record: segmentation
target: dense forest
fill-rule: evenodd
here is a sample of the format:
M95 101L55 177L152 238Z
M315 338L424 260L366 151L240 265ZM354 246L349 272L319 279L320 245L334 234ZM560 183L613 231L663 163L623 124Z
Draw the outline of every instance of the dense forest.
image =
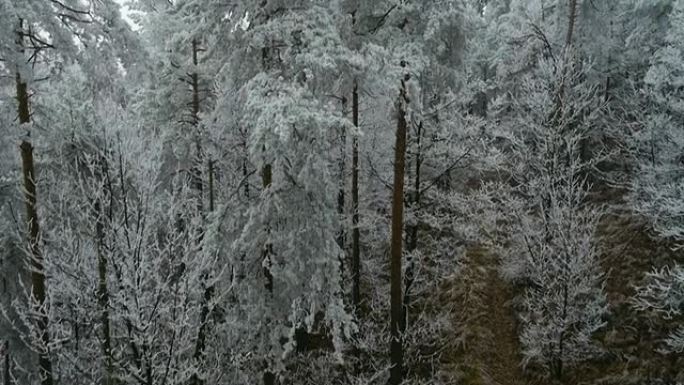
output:
M684 0L0 0L0 380L2 385L248 385L544 385L684 385L684 65Z

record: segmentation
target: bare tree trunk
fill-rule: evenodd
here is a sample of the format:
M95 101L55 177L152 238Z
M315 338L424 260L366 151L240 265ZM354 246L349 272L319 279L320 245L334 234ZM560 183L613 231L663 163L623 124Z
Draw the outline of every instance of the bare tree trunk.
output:
M390 326L391 332L390 361L391 365L389 385L399 385L402 381L403 373L403 341L401 329L403 314L402 287L402 257L404 194L405 160L407 127L406 114L406 105L408 101L405 81L402 81L401 90L398 102L398 108L394 168L394 180L392 204L390 266L390 291L391 303Z
M263 383L266 385L271 385L275 384L275 374L267 370L263 374Z
M204 352L206 345L208 319L211 310L209 305L213 297L215 290L214 285L209 285L205 288L202 300L202 306L200 312L200 323L193 357L197 363L201 363L204 358ZM209 209L211 213L214 209L215 204L214 191L214 176L213 161L210 160L208 166ZM195 373L192 378L192 383L196 385L201 385L205 382ZM205 281L209 278L205 273L203 277ZM205 286L206 282L202 282Z
M565 44L568 48L572 43L574 32L576 22L577 12L577 0L569 0L569 13L568 26Z
M215 178L214 171L214 162L213 160L209 160L208 166L208 170L209 194L209 212L213 212L215 208L215 201L214 178Z
M263 253L264 265L263 272L266 279L265 287L270 294L274 293L273 292L273 277L271 273L271 265L272 245L269 243L265 243ZM262 183L264 190L268 189L272 183L272 168L270 164L268 164L263 166L262 173ZM267 233L270 233L270 228L267 228Z
M561 330L558 341L558 356L555 361L555 374L556 380L560 383L562 383L564 373L563 368L565 345L565 330ZM568 286L566 282L563 287L562 319L563 324L565 324L567 318L568 296Z
M194 181L194 186L198 195L197 209L200 216L204 219L204 207L203 200L204 182L202 176L203 161L204 157L202 150L200 129L199 125L200 121L200 100L199 77L196 67L198 66L198 54L200 50L197 39L192 39L192 60L196 70L191 74L192 92L192 120L195 131L195 143L196 157L193 175ZM207 285L208 273L204 273L202 283L205 286L201 304L199 325L197 337L193 354L193 358L198 365L202 363L206 346L208 320L211 310L209 305L214 295L215 289L214 285ZM208 161L209 203L209 210L213 212L214 206L214 176L213 161ZM191 384L196 385L203 385L204 381L197 373L193 373ZM201 243L204 236L204 229L200 229L197 243Z
M40 248L39 218L38 220L33 150L30 142L23 140L20 146L21 153L25 203L28 226L28 240L31 257L31 268L32 296L36 303L35 309L38 329L41 334L41 338L44 345L39 353L39 364L42 378L41 385L49 385L53 384L52 373L52 367L48 351L49 342L47 310L44 308L46 296L46 286L43 263L43 257Z
M273 279L270 268L271 262L272 245L265 243L263 253L264 266L263 271L266 281L265 286L270 295L273 291ZM261 171L262 183L263 190L266 190L272 185L272 164L264 164ZM273 59L271 53L271 49L266 46L261 49L261 57L262 67L265 71L271 68ZM263 0L260 6L266 11L266 6L268 5L268 0ZM268 22L270 15L266 12L264 14L264 22ZM265 146L261 149L265 154L267 150ZM265 232L270 233L270 228L268 225ZM271 377L266 374L264 376L264 380Z
M3 349L4 349L4 357L3 380L3 385L11 385L11 380L10 378L11 374L10 359L11 361L10 354L9 341L5 341Z
M262 256L263 264L263 272L265 280L265 287L270 298L272 298L274 287L273 276L271 272L272 260L272 245L267 241L263 246ZM264 191L268 190L272 184L272 165L268 163L263 165L261 170L262 186ZM274 59L271 54L271 49L268 46L262 47L261 57L262 69L267 71L272 67ZM267 359L265 359L265 367L262 375L263 385L274 385L276 381L276 376L269 364ZM268 4L268 0L263 0L260 5L264 12L263 16L264 18L263 22L268 22L270 16L266 8ZM266 234L270 234L270 224L266 224ZM262 150L265 154L267 149L263 146Z
M403 314L402 319L401 330L402 334L406 331L408 318L408 309L411 300L410 291L415 278L415 262L413 259L412 253L417 249L419 225L417 218L415 223L407 227L407 240L406 249L408 254L406 270L404 280ZM420 209L421 199L421 175L422 153L421 140L424 123L420 122L417 129L416 144L415 167L415 176L413 189L414 189L411 205L416 216Z
M126 188L126 174L124 166L121 143L119 143L117 154L118 160L118 175L114 176L120 182L120 192L123 224L123 231L125 242L125 246L129 251L132 247L130 232L132 231L128 205L128 192ZM128 340L128 345L130 349L136 370L142 371L143 363L142 348L137 345L133 336L135 330L129 314L124 319ZM115 261L111 261L118 283L119 289L123 289L122 274ZM109 188L110 198L114 196L114 191L111 183L108 183ZM132 313L128 307L124 305L125 313ZM107 175L108 180L112 180ZM114 204L110 202L110 207Z
M568 65L567 64L568 57L563 55L561 66L561 71L557 94L555 95L556 101L554 110L551 115L552 119L559 120L561 119L562 110L565 94L566 79ZM568 23L565 41L565 52L566 54L572 45L577 15L577 0L569 0L569 10Z
M344 216L346 199L345 189L346 179L346 162L347 140L346 127L342 126L340 130L340 158L339 162L340 182L337 199L337 208L341 219ZM346 241L346 234L344 226L341 226L337 238L337 242L340 248L344 250ZM346 117L347 109L347 101L346 97L342 97L342 114ZM344 273L344 263L341 263L341 269Z
M248 160L248 151L246 140L242 142L242 144L244 151L244 157L241 164L244 188L244 196L247 203L249 203L250 199L249 173L247 168ZM242 281L245 277L244 268L238 268L237 278L238 281ZM245 254L240 255L240 264L243 265L245 258Z
M198 194L198 200L197 204L199 213L202 214L204 210L203 207L203 186L202 173L203 157L199 127L200 120L199 116L200 110L200 100L199 79L199 75L196 70L198 64L198 60L199 44L197 40L193 38L192 43L192 60L195 67L195 71L191 74L192 96L191 110L192 116L192 123L194 128L196 157L192 175L195 187Z
M361 297L360 294L360 245L359 216L359 145L358 134L354 134L352 141L352 241L352 253L351 264L352 286L352 303L358 320L360 317ZM359 125L359 101L358 84L355 80L352 95L352 117L354 126L358 129Z
M39 352L39 366L42 385L53 385L52 365L48 349L49 344L48 317L45 307L46 291L46 282L43 264L43 258L40 246L40 236L39 221L37 209L37 194L35 180L35 170L33 152L33 146L26 137L20 144L26 217L28 228L28 240L31 262L32 299L36 301L34 309L37 327L40 333L43 345ZM18 70L16 76L16 90L18 105L19 123L28 125L31 121L29 105L28 85L22 79ZM20 20L17 32L17 44L23 53L23 20Z
M245 157L242 162L242 171L244 182L244 195L247 200L251 199L250 198L250 193L248 177L249 174L247 168L247 160ZM246 143L245 146L246 148Z
M272 260L271 261L272 249L272 245L268 242L264 245L263 254L263 259L264 263L263 272L265 279L265 287L270 297L272 295L274 287L273 276L271 272ZM270 188L272 181L272 169L269 163L262 168L262 183L264 190ZM263 373L263 381L264 385L274 385L276 377L274 373L270 369L267 364L266 368ZM266 233L270 233L270 229L267 225Z

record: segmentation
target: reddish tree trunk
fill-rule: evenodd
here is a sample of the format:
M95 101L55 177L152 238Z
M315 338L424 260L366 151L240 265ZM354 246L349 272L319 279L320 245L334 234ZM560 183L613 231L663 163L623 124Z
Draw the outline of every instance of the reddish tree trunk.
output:
M407 227L407 242L406 247L408 254L406 271L404 279L403 315L402 317L401 332L404 333L407 327L408 315L408 310L411 300L410 291L415 278L415 262L411 254L417 249L418 241L419 224L417 218L415 223ZM411 202L412 208L416 217L420 209L421 197L421 173L422 153L421 140L423 128L423 124L421 121L418 126L416 141L415 170L414 188L413 198Z
M31 293L36 306L35 313L37 327L41 335L43 346L39 352L39 367L42 385L53 385L52 366L48 350L49 343L48 318L47 312L44 307L46 296L46 282L43 264L43 258L40 246L40 232L37 208L37 193L35 181L35 169L33 151L33 145L25 138L20 144L26 217L28 228L28 242L31 261L31 276L32 288ZM16 94L18 105L18 115L20 124L29 124L31 120L29 105L28 84L23 81L19 72L16 73ZM17 43L23 53L23 21L20 19L17 34Z
M390 360L391 365L389 385L398 385L402 382L403 360L403 341L401 329L403 316L402 285L402 260L403 256L402 249L403 234L404 188L406 141L407 128L406 113L407 96L406 85L403 80L398 103L398 109L394 166L394 181L392 202L390 268L390 292L391 302L390 327L391 331Z
M33 150L31 143L25 140L20 145L26 213L28 228L28 241L31 260L31 268L32 296L36 303L36 321L44 347L39 351L39 363L42 385L52 385L52 367L47 348L49 344L48 323L47 311L44 307L46 296L46 282L43 263L43 258L40 246L39 220L37 210L37 202Z

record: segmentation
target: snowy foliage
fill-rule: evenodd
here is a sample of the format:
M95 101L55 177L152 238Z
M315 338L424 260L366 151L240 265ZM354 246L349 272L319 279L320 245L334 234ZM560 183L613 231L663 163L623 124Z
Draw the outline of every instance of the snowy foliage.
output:
M669 17L669 27L664 39L664 45L655 52L643 82L647 104L642 113L640 123L634 137L633 153L639 164L631 186L631 199L635 210L650 222L657 235L666 241L679 245L684 239L684 223L682 219L682 210L684 203L684 183L681 154L684 149L684 137L681 132L682 116L684 109L681 100L681 89L684 79L684 68L681 62L684 46L681 39L684 33L684 1L675 1ZM680 259L676 265L656 267L646 275L643 286L639 287L634 301L636 309L665 318L669 335L664 338L663 352L678 355L684 351L684 331L681 326L684 295L684 275Z
M382 384L388 381L397 343L403 355L404 384L497 383L482 357L470 356L503 331L481 332L491 313L510 318L513 352L486 352L496 359L509 353L516 371L579 384L583 368L599 358L644 382L634 357L617 349L604 335L625 331L621 304L647 316L655 354L671 357L669 374L662 363L642 364L661 381L681 382L680 356L684 350L684 275L682 259L644 258L641 271L606 272L605 230L610 217L639 215L649 225L641 231L679 251L684 238L683 107L684 1L480 0L0 0L0 377L4 383L140 385L281 384ZM403 173L403 203L392 180L398 170L394 144L404 117L407 131ZM393 199L404 214L392 240ZM616 288L614 274L634 275L629 288ZM404 248L389 260L398 239Z
M570 45L553 56L551 46L544 47L545 41L539 39L554 35L552 23L547 36L535 26L527 27L522 31L533 30L531 37L522 32L518 42L525 49L505 54L508 59L526 65L500 74L504 81L515 81L515 88L498 98L494 104L501 123L498 128L500 143L507 157L502 172L510 178L508 185L493 191L492 201L501 208L500 220L503 225L498 231L501 240L498 244L503 263L502 277L525 286L520 309L523 365L543 368L542 374L559 379L570 369L597 355L601 351L592 337L604 326L608 311L604 285L605 278L599 263L597 231L604 210L591 203L589 175L604 154L588 152L586 147L591 130L600 125L604 108L596 89L583 81L591 69L590 65L578 58ZM528 9L523 15L534 14L542 11Z
M665 267L661 269L653 271L647 274L645 286L639 288L637 296L635 300L635 305L639 310L644 311L652 312L669 320L674 321L675 328L665 341L666 344L665 351L677 354L684 352L684 330L681 325L681 321L684 314L684 270L679 264L673 268Z

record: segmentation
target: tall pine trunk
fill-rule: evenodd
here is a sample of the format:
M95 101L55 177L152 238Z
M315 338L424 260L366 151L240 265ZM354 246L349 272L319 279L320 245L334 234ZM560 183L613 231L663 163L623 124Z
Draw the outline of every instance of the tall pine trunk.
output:
M45 309L46 291L46 281L44 271L44 262L40 246L40 236L39 221L37 209L37 198L35 180L35 172L33 152L33 147L28 140L22 140L20 147L21 156L26 217L28 228L28 240L31 263L31 278L32 288L31 293L36 305L34 309L37 327L40 333L43 345L39 353L39 364L42 385L52 385L52 367L48 351L49 342L47 309ZM17 77L17 92L20 105L20 123L30 123L30 118L28 112L28 96L26 92L26 84L21 82L19 74ZM26 116L22 111L26 104Z
M271 244L268 240L264 243L262 252L263 272L265 280L265 288L267 292L267 296L272 299L274 287L274 278L271 271L272 263L272 255L273 249ZM266 162L262 167L261 171L262 185L263 191L267 192L270 188L272 184L272 165ZM262 70L267 71L272 67L274 59L270 48L266 45L261 51ZM276 381L276 375L272 370L271 366L266 358L265 367L262 376L263 385L274 385ZM267 9L268 1L264 0L260 5L264 12L264 22L268 22L270 16ZM265 232L269 237L271 232L270 224L266 224ZM267 149L265 145L262 149L265 157Z
M209 305L214 295L215 289L213 285L207 285L204 291L200 313L200 323L193 357L197 363L201 363L204 358L204 352L206 345L207 331L208 321L211 309ZM214 210L215 203L214 192L214 172L213 161L209 160L208 176L209 202L209 210L210 212ZM200 385L205 383L196 372L192 378L192 383L195 385ZM202 278L206 281L209 278L205 273ZM207 282L202 282L204 286Z
M20 144L20 152L22 163L23 184L27 226L28 230L28 242L31 264L32 301L35 301L33 310L37 328L40 334L43 345L39 351L39 369L42 385L53 385L52 365L48 349L50 343L47 311L45 307L46 293L46 280L44 270L44 262L40 246L40 232L37 205L37 193L35 181L35 169L33 151L33 147L27 136ZM17 69L16 78L16 96L18 104L18 112L19 122L23 125L31 124L31 116L29 106L28 84L22 79L19 71ZM20 20L17 32L17 44L23 54L23 20Z
M199 130L200 116L199 118L200 108L200 100L199 77L197 70L198 62L199 44L197 40L193 38L192 43L192 60L194 67L194 71L190 74L191 82L192 101L191 104L191 119L194 130L196 157L192 175L194 183L198 196L197 204L199 213L203 215L203 187L202 172L203 156L201 142L201 136Z
M192 61L195 68L191 75L191 85L192 99L191 108L193 129L194 127L196 157L193 175L194 181L194 186L197 193L197 206L198 214L203 218L205 217L203 200L204 184L202 172L204 156L202 151L200 127L200 99L199 76L197 70L198 62L198 56L200 49L198 39L192 39ZM201 305L198 331L193 354L193 358L197 365L201 365L204 359L206 344L208 321L210 313L210 303L213 298L215 290L214 285L207 285L208 273L203 273L201 283L204 287ZM210 160L208 164L209 192L209 210L213 212L214 204L213 162ZM203 385L204 381L197 372L192 375L191 383L194 385ZM201 244L204 234L204 229L200 228L198 236L197 243Z
M271 258L272 252L272 246L268 241L264 244L263 255L263 272L265 279L265 287L269 297L272 296L274 287L273 276L271 272L271 268L272 262ZM267 190L271 187L272 181L272 167L269 163L263 166L262 173L262 181L263 189ZM275 383L276 376L271 370L268 363L263 373L263 381L264 385L274 385ZM267 234L270 233L270 228L268 225L266 229Z
M340 130L340 155L339 164L340 182L337 199L337 208L340 218L343 218L345 212L346 198L345 186L346 182L346 166L347 136L346 127L342 126ZM343 250L345 249L346 239L346 232L344 226L341 226L337 238L338 246ZM342 114L346 116L347 110L347 100L344 96L341 103L342 105ZM341 262L341 269L343 273L345 267L343 262Z
M352 140L352 186L351 190L352 208L352 253L351 258L352 292L352 303L358 320L360 316L361 299L360 292L360 243L359 220L359 146L358 133L354 133ZM355 80L352 95L352 113L353 123L358 131L359 123L359 101L358 84Z
M402 319L401 330L402 334L406 331L408 319L408 312L411 299L410 293L415 277L415 263L412 254L417 248L418 244L419 223L417 218L414 223L407 227L407 240L406 249L408 254L407 265L404 280L403 314ZM421 199L421 175L422 153L421 141L423 130L423 124L421 121L418 125L416 139L415 170L413 187L414 191L411 201L411 205L416 218L420 209Z
M402 249L403 234L404 186L406 143L407 126L406 113L406 107L408 101L406 83L409 79L408 74L401 85L401 89L397 106L397 123L395 149L392 207L391 230L390 271L390 295L391 299L390 324L391 335L390 352L390 361L391 365L389 385L399 385L402 381L403 373L403 340L401 328L403 316L402 285L402 260L403 256Z

